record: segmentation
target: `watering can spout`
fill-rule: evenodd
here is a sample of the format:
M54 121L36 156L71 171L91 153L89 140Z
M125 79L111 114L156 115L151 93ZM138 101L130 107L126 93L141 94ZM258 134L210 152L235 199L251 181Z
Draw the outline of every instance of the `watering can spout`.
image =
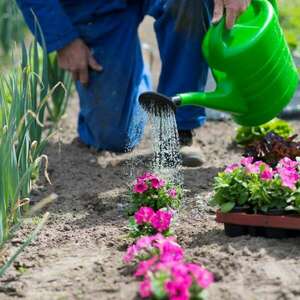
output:
M176 96L172 98L172 101L177 107L190 105L195 106L200 106L212 109L230 113L240 115L238 114L243 114L247 112L247 107L244 101L241 100L241 97L237 96L233 90L228 88L226 89L217 89L213 92L205 92L207 93L200 92L181 94Z

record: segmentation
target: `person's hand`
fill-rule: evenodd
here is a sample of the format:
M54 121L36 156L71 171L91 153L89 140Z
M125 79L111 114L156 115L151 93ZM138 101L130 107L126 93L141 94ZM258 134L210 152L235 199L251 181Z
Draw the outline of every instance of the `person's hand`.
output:
M242 12L244 12L248 7L251 2L251 0L214 0L214 14L212 22L215 23L219 22L222 17L223 17L225 10L226 18L226 26L229 30L230 29L234 26L236 20Z
M90 68L96 71L102 71L102 66L98 64L98 63L93 56L90 50L84 42L80 39L73 40L74 41L58 51L58 61L59 67L72 73L73 80L77 81L78 79L83 85L87 85L89 80L89 74L88 72Z

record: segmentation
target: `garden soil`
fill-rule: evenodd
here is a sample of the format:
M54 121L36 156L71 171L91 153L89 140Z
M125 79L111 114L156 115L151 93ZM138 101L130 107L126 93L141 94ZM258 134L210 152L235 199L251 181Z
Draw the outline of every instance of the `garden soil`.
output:
M138 284L132 275L133 269L123 264L122 259L127 246L128 222L125 212L128 201L126 194L132 175L142 171L149 162L151 155L151 140L148 129L140 147L132 153L123 155L113 155L109 153L99 153L81 146L75 141L76 135L77 101L75 97L71 102L66 118L61 123L58 132L51 139L47 152L49 159L49 173L52 185L41 178L33 193L33 200L38 202L52 193L57 194L57 199L47 206L40 215L27 219L8 245L6 250L8 255L16 249L40 220L43 212L50 211L50 219L36 241L26 248L6 274L0 281L0 299L57 300L71 299L128 300L138 299L137 294ZM229 122L209 122L201 129L197 130L195 146L201 149L206 158L203 166L199 168L187 168L183 170L186 195L183 206L177 217L175 230L179 243L186 248L186 257L205 266L214 273L216 282L209 290L209 300L285 300L300 299L300 239L279 240L249 237L227 238L224 233L223 226L216 224L214 210L207 205L212 193L213 177L229 163L238 161L241 156L240 150L232 145L235 124ZM152 45L153 38L148 32L149 22L142 33L145 40ZM156 59L154 66L154 71L158 69L159 63ZM299 124L293 124L300 129Z

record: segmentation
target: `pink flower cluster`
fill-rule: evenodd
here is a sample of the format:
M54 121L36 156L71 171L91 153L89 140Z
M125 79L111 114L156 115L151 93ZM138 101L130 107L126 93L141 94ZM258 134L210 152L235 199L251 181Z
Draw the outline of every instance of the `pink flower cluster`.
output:
M151 189L157 190L165 186L166 182L162 179L159 178L153 174L148 172L143 175L137 178L135 185L134 183L133 192L135 193L142 194L146 192Z
M172 212L163 210L162 209L155 212L152 208L148 207L142 207L134 214L135 221L138 225L142 225L149 224L155 229L159 232L164 232L169 229L171 223L172 217Z
M178 245L173 237L164 238L160 233L151 237L143 237L140 239L133 245L129 247L123 261L128 263L139 257L149 257L145 260L141 260L138 264L135 274L136 277L142 277L143 280L140 284L140 296L143 298L148 298L153 296L152 281L157 275L162 273L165 274L162 284L163 284L165 293L169 300L187 300L191 298L190 290L192 286L196 285L200 290L208 288L213 282L213 275L203 267L195 264L184 262L184 250Z
M282 181L282 185L287 187L293 190L296 189L296 185L300 178L298 170L299 163L288 158L283 158L279 163L276 170L280 177Z
M138 239L136 243L130 246L127 250L127 252L124 257L124 262L129 263L136 259L139 259L139 257L147 257L155 256L159 257L160 261L164 262L173 261L178 261L183 260L184 252L180 245L177 244L174 237L168 237L166 238L159 233L153 236L145 236Z
M155 264L151 262L148 269L146 274L142 275L144 280L140 283L139 291L142 298L148 298L153 295L152 286L152 278L161 273L165 274L166 278L163 284L166 296L171 300L186 300L190 299L191 295L191 286L196 285L200 291L207 288L213 283L213 276L211 273L201 266L194 264L182 262L176 262L172 261L174 262L162 263L160 262Z
M261 161L254 162L253 157L248 157L241 160L240 164L236 163L228 166L225 170L225 173L231 173L235 170L241 167L245 169L247 173L252 174L259 174L261 179L261 180L268 181L274 179L277 175L281 179L282 185L289 188L293 190L296 188L296 184L299 182L300 178L299 171L298 172L299 163L288 158L287 157L281 160L275 169L273 169L267 164Z

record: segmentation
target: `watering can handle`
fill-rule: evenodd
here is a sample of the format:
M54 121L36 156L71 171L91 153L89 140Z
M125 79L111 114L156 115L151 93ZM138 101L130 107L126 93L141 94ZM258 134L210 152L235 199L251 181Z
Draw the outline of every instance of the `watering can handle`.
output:
M277 15L279 15L279 10L277 0L267 0L270 2L274 9Z

